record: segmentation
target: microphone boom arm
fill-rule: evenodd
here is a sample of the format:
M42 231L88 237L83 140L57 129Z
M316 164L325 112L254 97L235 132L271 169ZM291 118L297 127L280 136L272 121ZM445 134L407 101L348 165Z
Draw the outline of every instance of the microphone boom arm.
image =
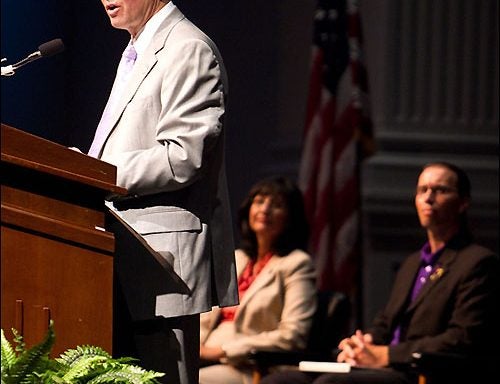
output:
M42 57L47 57L55 54L60 52L64 49L64 45L61 39L55 39L50 41L39 46L39 50L29 55L22 60L14 64L6 66L1 66L1 76L10 76L14 75L16 70L25 65ZM1 59L2 62L6 61L6 57Z

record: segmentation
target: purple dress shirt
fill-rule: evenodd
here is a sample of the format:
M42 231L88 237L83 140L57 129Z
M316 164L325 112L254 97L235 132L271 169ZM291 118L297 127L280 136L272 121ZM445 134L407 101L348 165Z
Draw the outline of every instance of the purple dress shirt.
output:
M418 295L421 289L428 280L432 273L435 269L437 260L443 251L444 247L440 248L440 249L433 253L432 253L429 242L424 244L421 250L421 265L416 276L411 294L409 303L413 302ZM398 325L394 332L393 338L390 345L395 345L399 343L401 334L401 330L402 326Z

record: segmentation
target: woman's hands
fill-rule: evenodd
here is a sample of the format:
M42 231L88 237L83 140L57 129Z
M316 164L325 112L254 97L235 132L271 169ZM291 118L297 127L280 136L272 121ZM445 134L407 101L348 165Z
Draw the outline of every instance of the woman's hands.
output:
M222 358L225 357L225 352L223 351L221 347L208 347L204 345L200 345L200 359L201 359L209 361L218 361Z

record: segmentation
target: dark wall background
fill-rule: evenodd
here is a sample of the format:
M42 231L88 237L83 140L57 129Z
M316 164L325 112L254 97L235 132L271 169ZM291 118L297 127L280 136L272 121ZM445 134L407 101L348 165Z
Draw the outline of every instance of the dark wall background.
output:
M63 53L49 58L45 58L19 69L13 77L2 77L2 100L1 104L2 122L6 123L64 145L74 145L85 149L89 146L93 127L95 127L106 99L108 90L113 80L114 62L120 53L123 42L128 37L108 27L106 19L98 1L34 1L20 2L13 0L2 1L2 58L7 58L10 65L37 49L41 43L59 37L63 39L66 49Z

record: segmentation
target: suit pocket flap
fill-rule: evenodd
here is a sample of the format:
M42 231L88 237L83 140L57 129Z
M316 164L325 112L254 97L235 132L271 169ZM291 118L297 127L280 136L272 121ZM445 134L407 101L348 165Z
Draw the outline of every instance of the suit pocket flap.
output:
M187 231L201 231L202 229L201 221L197 216L190 212L185 210L173 210L169 209L161 210L155 209L154 211L144 212L137 216L133 223L130 223L134 230L140 234L143 235L154 233L176 232Z

